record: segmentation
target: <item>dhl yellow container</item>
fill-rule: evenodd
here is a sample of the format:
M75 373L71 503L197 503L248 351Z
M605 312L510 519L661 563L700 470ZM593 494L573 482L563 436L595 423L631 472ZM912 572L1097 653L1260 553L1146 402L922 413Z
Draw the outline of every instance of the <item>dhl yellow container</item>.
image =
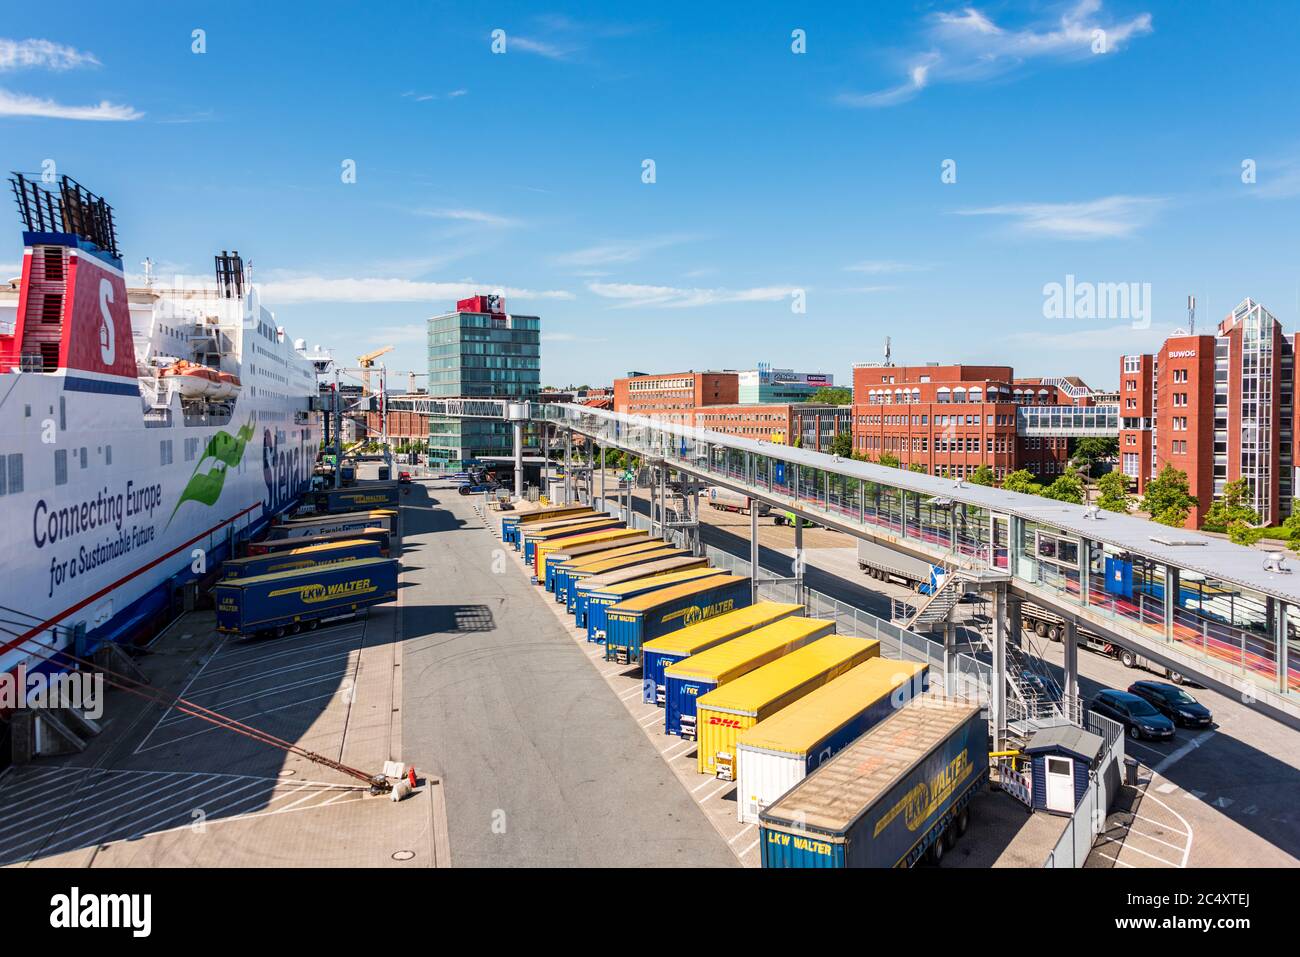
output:
M645 536L646 532L627 528L619 526L568 537L558 540L539 543L534 549L534 581L541 583L547 582L547 559L552 554L562 552L569 548L576 548L581 546L621 540L637 540Z
M664 672L668 666L736 637L746 634L803 611L803 605L791 603L760 602L742 609L692 625L680 630L646 642L642 647L643 679L643 701L663 706L665 702Z
M686 739L695 740L697 720L696 706L699 699L711 691L833 632L835 623L825 620L791 616L669 665L664 672L665 696L665 733L679 735Z
M831 634L704 695L697 703L698 732L697 767L700 773L712 773L725 780L734 780L736 740L740 733L879 653L879 641Z
M927 689L928 665L921 663L873 657L739 734L736 741L737 813L739 822L759 824L759 813L853 741Z

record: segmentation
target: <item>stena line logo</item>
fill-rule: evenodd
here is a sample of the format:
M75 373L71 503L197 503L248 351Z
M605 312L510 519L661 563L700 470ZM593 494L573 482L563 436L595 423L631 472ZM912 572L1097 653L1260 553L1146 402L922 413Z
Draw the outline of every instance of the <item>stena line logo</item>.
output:
M130 929L133 937L140 938L151 936L151 894L82 894L75 885L68 894L56 894L51 899L50 927L58 929L96 929L119 928Z
M99 334L101 359L106 366L113 366L116 357L115 338L113 320L109 307L114 301L114 294L112 284L108 278L100 278L99 299L101 318L101 322Z

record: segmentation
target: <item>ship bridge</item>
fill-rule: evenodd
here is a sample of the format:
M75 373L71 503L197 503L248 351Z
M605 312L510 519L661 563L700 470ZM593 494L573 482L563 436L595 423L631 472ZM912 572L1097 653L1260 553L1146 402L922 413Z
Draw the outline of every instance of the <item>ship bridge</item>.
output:
M1018 603L1030 603L1059 617L1072 640L1079 628L1192 680L1233 693L1252 706L1289 723L1300 723L1300 578L1280 556L1193 531L1172 528L1136 517L775 444L581 406L404 396L402 407L434 415L483 416L516 422L537 421L598 446L630 452L649 464L748 495L814 523L942 564L972 582L998 581L999 640L1017 641L1005 623L1018 620ZM1073 657L1074 641L1067 640L1067 666Z

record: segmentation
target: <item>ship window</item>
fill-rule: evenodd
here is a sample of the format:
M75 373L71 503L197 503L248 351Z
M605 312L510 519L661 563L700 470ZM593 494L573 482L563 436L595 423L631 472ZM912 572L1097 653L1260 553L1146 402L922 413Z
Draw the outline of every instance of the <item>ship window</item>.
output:
M23 491L23 457L21 453L15 453L7 456L7 493L15 494Z
M165 466L172 464L173 456L172 444L171 440L162 440L160 443L160 465Z
M62 449L54 451L55 477L55 485L62 485L67 484L68 478L68 472L67 451Z
M60 395L59 404L59 409L60 423L59 427L61 431L66 431L67 427L66 420L66 398Z
M105 465L112 465L112 449L111 445L107 445L104 447L105 461Z
M86 447L80 447L79 454L80 467L84 469L88 467L88 451Z

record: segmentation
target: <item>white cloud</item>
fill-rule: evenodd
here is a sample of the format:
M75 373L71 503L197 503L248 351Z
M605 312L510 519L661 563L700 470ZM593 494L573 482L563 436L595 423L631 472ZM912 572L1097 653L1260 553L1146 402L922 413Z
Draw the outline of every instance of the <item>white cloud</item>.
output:
M1287 199L1300 196L1300 161L1292 159L1275 162L1260 161L1257 171L1257 182L1246 187L1249 194L1261 199Z
M731 303L756 302L775 302L789 299L797 287L781 286L763 287L735 290L719 288L687 288L625 283L606 283L588 282L586 288L599 297L618 301L618 308L647 307L682 308Z
M551 343L561 342L568 343L598 343L608 341L603 337L592 337L580 336L572 333L556 332L546 332L541 334L540 338L542 342Z
M569 300L574 298L573 293L562 290L534 290L512 287L503 288L490 283L467 280L455 282L423 282L397 278L368 277L362 278L339 278L314 275L301 275L292 277L276 278L259 284L267 303L346 302L425 302L442 303L484 292L500 291L508 297L523 299Z
M382 326L376 328L366 341L375 344L381 344L402 345L414 343L423 343L427 341L428 331L426 323L413 323L409 324Z
M42 68L61 71L87 66L99 66L100 62L93 54L47 40L36 39L14 40L0 37L0 71L34 68Z
M635 240L616 240L577 250L557 256L554 260L557 264L581 267L636 261L651 252L688 241L688 237L676 236L666 236Z
M542 40L538 40L523 36L507 36L507 52L514 49L542 56L551 59L564 60L576 52L576 48L570 45L561 45Z
M1056 323L1055 331L1023 331L1007 335L1004 339L1017 344L1052 350L1097 351L1111 355L1155 351L1165 339L1175 332L1175 326L1153 326L1143 329L1135 329L1129 322L1116 322L1112 325L1060 331L1060 320L1041 320Z
M5 281L21 275L21 264L15 263L0 263L0 281Z
M417 215L438 219L462 221L502 227L517 225L518 221L504 216L480 210L459 208L449 209L424 209L416 211Z
M996 205L991 207L957 210L957 215L978 216L1000 216L1012 219L1014 231L1027 235L1066 239L1098 239L1127 237L1149 222L1164 200L1157 197L1115 195L1091 201L1068 203L1027 203Z
M457 90L450 91L447 95L448 98L457 98L468 94L468 90L464 89L455 89Z
M78 106L61 104L54 101L10 92L0 88L0 116L20 116L93 121L129 121L141 118L144 114L129 106L103 101L96 105Z
M874 275L920 271L929 269L929 266L888 260L867 260L844 267L846 271L851 271Z
M907 57L904 80L895 86L875 92L842 94L837 100L847 106L883 108L908 101L932 84L980 81L1007 74L1032 61L1064 61L1109 56L1122 51L1135 38L1152 33L1152 14L1142 12L1125 21L1104 20L1101 15L1101 0L1078 0L1054 21L1015 29L1003 28L973 6L957 12L940 12L927 17L920 50Z

